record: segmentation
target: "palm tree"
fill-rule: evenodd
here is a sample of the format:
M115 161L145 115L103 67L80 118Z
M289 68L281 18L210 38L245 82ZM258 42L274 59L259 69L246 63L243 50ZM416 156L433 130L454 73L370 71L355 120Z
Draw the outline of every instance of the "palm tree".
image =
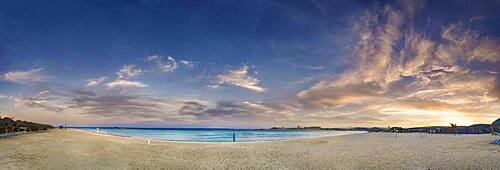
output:
M450 123L452 130L453 128L456 136L457 134L457 124Z
M13 132L14 131L15 123L11 118L5 117L0 119L0 132L5 133Z

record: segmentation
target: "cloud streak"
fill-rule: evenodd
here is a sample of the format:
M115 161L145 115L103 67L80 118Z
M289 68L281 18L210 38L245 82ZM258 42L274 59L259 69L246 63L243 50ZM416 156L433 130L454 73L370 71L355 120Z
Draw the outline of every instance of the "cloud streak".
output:
M141 82L125 80L121 80L119 79L108 83L105 85L109 88L120 88L137 87L147 87L147 85Z
M147 87L147 85L142 82L127 80L140 75L144 73L145 71L141 70L143 69L138 68L137 69L135 65L124 65L116 74L118 75L116 79L106 84L106 87L111 88L120 88L139 87ZM101 80L104 81L104 80L105 79Z
M179 65L183 65L191 68L195 66L193 65L196 64L192 61L184 60L180 60L178 61L174 58L170 56L164 57L166 56L155 55L151 55L153 56L146 57L146 61L156 63L156 64L161 71L165 73L169 73L173 72L180 67L179 66Z
M264 92L267 90L266 89L260 86L260 80L253 76L249 74L249 66L245 65L244 64L241 68L230 70L226 73L218 75L217 76L215 81L215 85L211 86L217 88L218 86L226 84L244 88L258 92Z
M49 101L55 100L55 99L51 97L51 93L48 91L44 90L33 96L25 96L18 98L14 98L14 106L17 107L23 107L40 108L51 111L55 112L59 112L63 111L64 107L62 106L58 106L54 104L50 104L52 103Z
M25 71L10 71L6 73L1 76L2 80L7 81L24 84L36 82L43 82L47 80L47 77L42 74L43 68L38 68L34 69Z
M73 96L70 102L71 104L69 107L73 109L79 109L81 114L100 117L109 118L127 117L130 118L156 118L160 117L159 106L158 101L147 98L140 96L129 95L123 94L98 94L94 92L75 91Z
M102 77L95 79L90 79L85 81L87 82L86 87L90 87L99 85L100 84L106 80L108 78L106 77Z
M118 78L118 79L131 78L135 77L136 76L140 75L144 73L144 71L139 68L136 68L136 66L132 64L133 65L125 65L117 72Z

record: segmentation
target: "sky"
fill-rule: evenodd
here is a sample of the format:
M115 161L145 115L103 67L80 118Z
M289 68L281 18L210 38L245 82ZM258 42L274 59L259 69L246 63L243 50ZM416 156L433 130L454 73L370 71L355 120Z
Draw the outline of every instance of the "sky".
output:
M71 126L179 127L269 128L274 126L373 127L399 126L403 127L458 124L490 123L500 117L500 1L492 0L415 1L301 0L245 0L241 1L223 0L198 1L130 0L113 1L89 0L54 0L50 1L0 0L0 116L58 125L66 123Z

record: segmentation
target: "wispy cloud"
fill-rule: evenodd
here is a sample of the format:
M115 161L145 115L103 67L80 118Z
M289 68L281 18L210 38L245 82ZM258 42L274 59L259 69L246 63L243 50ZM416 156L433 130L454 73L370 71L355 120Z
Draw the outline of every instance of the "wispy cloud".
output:
M468 28L464 21L459 21L443 27L438 38L433 38L424 31L420 31L413 26L415 13L424 8L424 4L402 1L402 9L396 9L389 5L366 13L362 18L353 23L353 33L358 35L358 40L353 44L353 51L349 57L353 60L351 68L339 75L320 81L312 87L297 94L297 98L304 106L312 108L330 108L363 105L365 109L358 106L357 114L361 110L388 114L392 113L381 111L394 107L396 101L399 108L415 109L413 106L427 111L428 115L439 116L436 110L446 108L445 112L454 113L444 115L440 118L432 117L432 120L438 120L459 121L468 117L460 116L458 111L466 105L478 107L485 103L490 103L499 99L492 92L495 86L496 74L490 74L500 66L500 46L498 41L484 36ZM470 65L474 62L482 62L491 64L479 69ZM413 117L407 114L407 118L415 120L431 120L431 117L419 116ZM448 120L443 117L457 116L457 120ZM384 120L394 120L397 118L393 117Z
M25 71L12 71L5 73L1 76L2 80L25 84L25 83L42 82L46 81L47 79L47 77L42 74L43 68L36 68L38 69L34 69Z
M188 67L193 67L195 63L193 61L183 60L179 60L179 62L174 58L170 56L169 56L151 55L153 56L146 57L146 61L152 62L156 63L156 64L161 71L165 73L170 73L175 71L179 66L179 64L184 65Z
M162 101L158 101L148 97L137 95L119 94L101 94L90 92L75 91L75 94L70 102L71 104L70 108L75 109L80 109L81 113L86 115L110 118L124 117L133 118L161 118L160 106Z
M259 85L260 81L260 80L253 76L249 74L249 66L245 65L244 64L241 68L230 70L227 73L221 74L216 77L215 84L211 86L209 86L215 88L225 84L236 86L244 88L258 92L264 92L267 90Z
M85 85L88 87L96 86L100 84L106 80L108 78L106 77L99 77L101 78L93 79L86 80L87 84Z
M48 90L44 90L33 96L25 96L17 98L14 98L14 106L17 107L25 107L40 108L45 109L50 111L59 112L63 111L64 107L62 106L57 106L57 105L50 102L54 98L51 98L51 94Z
M139 68L136 68L136 66L132 64L133 65L125 65L117 72L118 78L119 79L127 78L131 78L142 74L145 72Z
M195 101L183 101L185 102L180 102L181 106L176 112L180 115L191 116L192 122L201 123L207 123L216 124L220 126L228 125L233 126L274 126L284 124L290 125L293 121L295 113L297 112L297 108L288 105L272 102L265 101L229 102L217 102L215 106L210 107L203 103Z
M179 60L179 63L186 65L188 67L194 67L194 63L195 64L193 61L183 60Z
M15 99L11 96L0 94L0 103L12 100L13 99Z
M115 92L98 92L80 89L72 91L71 99L65 102L70 104L69 109L74 109L81 114L91 117L95 117L111 119L132 118L137 121L142 121L163 122L167 121L198 123L213 123L230 124L235 122L235 120L246 119L246 123L251 123L255 124L262 123L270 125L274 120L287 119L296 112L296 108L288 105L271 102L252 101L244 102L217 102L215 105L208 101L192 99L182 99L157 97L141 94L134 94Z
M106 84L106 87L111 88L119 88L138 87L147 87L147 85L141 82L128 80L129 79L142 74L145 72L142 69L138 68L137 69L135 65L125 65L117 72L117 76L118 75L116 79Z
M314 70L323 70L326 68L323 66L306 66L307 69Z
M183 102L181 108L179 109L179 113L193 115L200 118L215 117L219 118L236 117L244 116L248 117L259 116L266 117L283 116L293 114L294 109L289 106L270 102L261 102L257 101L251 102L221 102L217 103L216 107L210 108L202 103L191 101L187 102Z
M136 87L147 87L147 85L141 82L125 80L118 79L116 80L115 80L106 84L107 87L110 88L119 88Z

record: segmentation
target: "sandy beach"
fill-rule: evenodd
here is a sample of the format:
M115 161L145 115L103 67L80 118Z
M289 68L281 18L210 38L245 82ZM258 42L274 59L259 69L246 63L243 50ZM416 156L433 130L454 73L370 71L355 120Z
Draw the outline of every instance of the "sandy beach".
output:
M309 169L461 169L497 169L500 165L500 146L487 143L499 137L488 135L437 135L401 134L396 138L394 134L386 133L369 133L319 138L315 139L300 139L285 141L273 142L231 143L186 143L154 141L149 145L143 140L94 134L73 129L65 130L54 129L47 132L24 135L0 139L0 169Z

